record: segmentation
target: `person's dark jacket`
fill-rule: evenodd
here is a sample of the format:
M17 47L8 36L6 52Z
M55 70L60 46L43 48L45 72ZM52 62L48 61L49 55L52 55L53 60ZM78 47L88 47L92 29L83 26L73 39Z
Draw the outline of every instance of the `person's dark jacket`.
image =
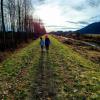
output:
M45 38L45 46L49 46L50 44L50 39L49 38Z

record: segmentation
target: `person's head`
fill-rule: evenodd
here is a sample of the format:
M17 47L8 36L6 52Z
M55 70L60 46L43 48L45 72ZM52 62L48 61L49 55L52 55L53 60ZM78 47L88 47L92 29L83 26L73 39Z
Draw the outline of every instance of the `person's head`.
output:
M48 35L46 33L45 38L48 38Z
M42 40L42 37L40 37L40 40Z

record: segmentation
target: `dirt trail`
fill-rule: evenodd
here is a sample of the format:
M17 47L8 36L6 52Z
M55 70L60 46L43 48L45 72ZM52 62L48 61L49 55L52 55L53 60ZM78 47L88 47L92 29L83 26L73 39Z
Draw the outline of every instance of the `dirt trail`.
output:
M50 58L49 53L44 52L42 53L41 53L39 61L39 66L38 64L36 76L35 83L33 86L32 90L32 94L30 95L32 95L31 100L33 100L34 97L34 100L55 100L56 94L55 83L54 79L52 66L49 65L51 65L50 62Z

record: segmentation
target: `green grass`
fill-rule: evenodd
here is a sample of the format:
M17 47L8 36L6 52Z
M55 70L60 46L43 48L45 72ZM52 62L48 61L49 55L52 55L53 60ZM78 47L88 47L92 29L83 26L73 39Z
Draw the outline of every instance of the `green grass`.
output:
M52 59L54 59L56 63L57 65L58 63L58 66L62 69L59 75L60 77L61 73L63 73L62 78L63 78L62 87L63 88L62 93L64 93L66 99L67 98L75 98L77 100L77 99L81 100L79 99L84 98L94 99L94 98L98 100L100 99L100 84L99 86L100 82L100 66L94 63L87 59L86 59L74 51L70 48L57 41L56 39L52 38L53 43L52 44L52 50L51 48L52 55ZM63 100L63 96L61 100Z
M56 39L51 36L50 35L51 43L49 54L48 63L49 66L52 70L53 82L55 85L54 90L56 91L56 95L54 98L54 100L84 100L82 99L89 100L100 100L100 66L85 58L78 53L74 51L69 47L68 47L60 42ZM25 99L29 99L29 98L31 94L31 87L32 89L34 85L37 77L37 73L39 68L40 55L41 56L39 45L39 40L36 40L27 47L14 54L9 58L2 63L0 67L0 94L5 94L5 98L8 100L12 100L10 99L13 98L16 100ZM22 70L20 69L24 69L25 70L25 74L19 75L21 77L17 77L18 73ZM7 92L8 90L8 94L3 92ZM13 89L10 88L12 85ZM18 79L18 83L17 81Z
M17 99L23 98L27 96L27 91L28 91L27 89L29 88L30 80L30 75L29 75L31 70L32 64L35 63L35 59L39 59L37 57L37 53L39 57L39 55L38 52L39 54L38 42L34 42L30 44L28 44L30 45L24 48L18 52L13 54L13 55L3 62L2 63L0 66L0 96L2 99L2 95L6 94L4 95L6 95L6 99L8 100L9 99L11 100L12 98ZM24 74L20 71L24 70ZM19 74L21 73L22 75ZM33 59L34 57L34 61Z

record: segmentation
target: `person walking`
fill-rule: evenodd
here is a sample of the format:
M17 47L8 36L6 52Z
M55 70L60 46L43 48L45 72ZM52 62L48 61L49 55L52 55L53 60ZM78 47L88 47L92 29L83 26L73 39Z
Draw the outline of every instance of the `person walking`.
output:
M49 50L50 40L47 34L45 37L45 46L47 53Z
M41 36L40 39L40 40L41 52L43 52L44 47L45 43L43 39L42 38Z

